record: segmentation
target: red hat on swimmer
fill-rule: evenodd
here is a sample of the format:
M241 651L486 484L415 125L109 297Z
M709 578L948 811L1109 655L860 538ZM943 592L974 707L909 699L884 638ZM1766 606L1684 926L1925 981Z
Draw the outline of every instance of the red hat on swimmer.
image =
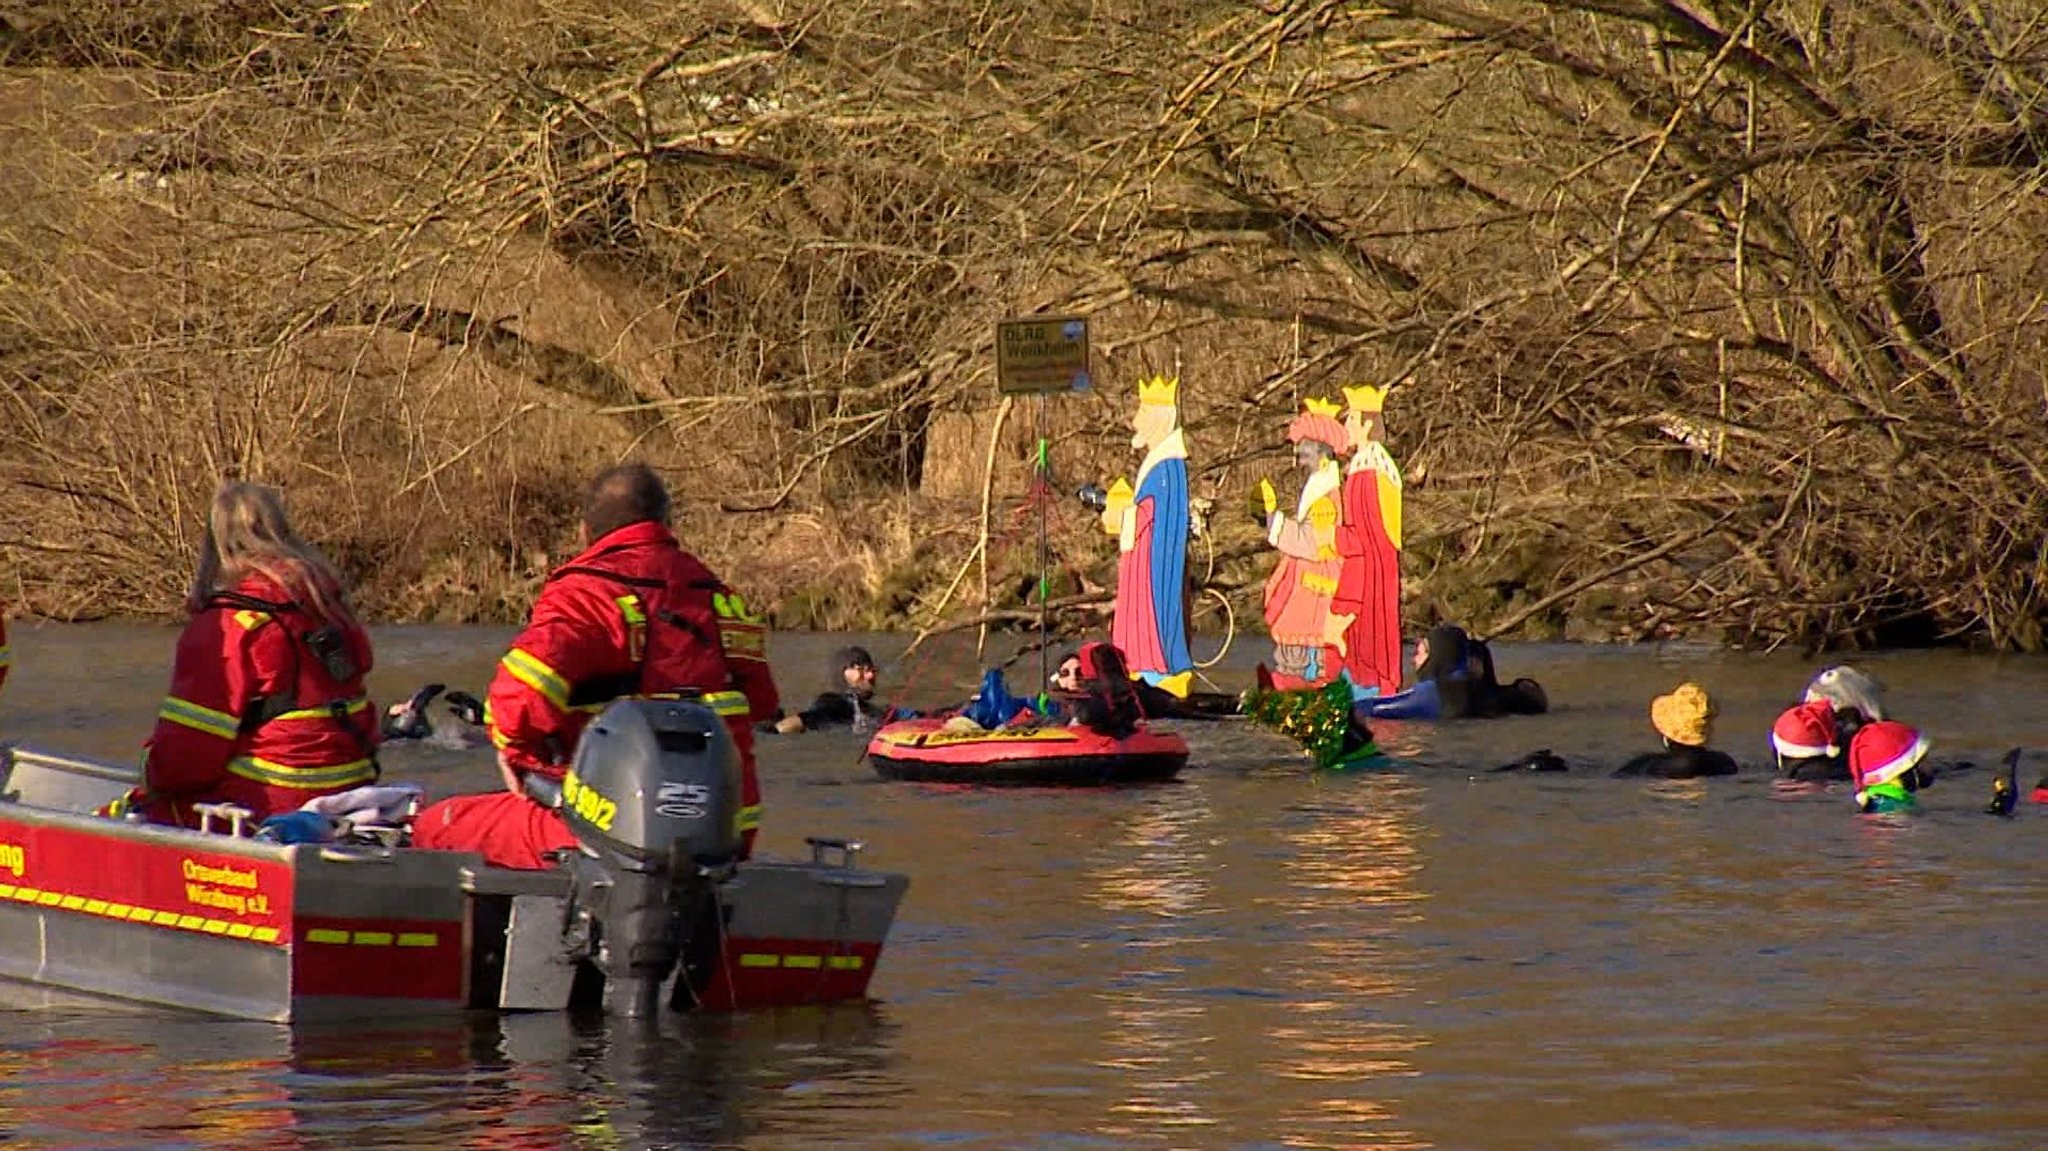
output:
M1826 700L1815 700L1789 708L1778 717L1771 730L1770 741L1775 752L1785 759L1805 759L1836 756L1840 754L1839 733L1832 706Z
M1865 726L1854 736L1850 751L1850 768L1857 790L1863 791L1898 779L1914 768L1929 750L1930 743L1914 728L1894 721L1878 721Z

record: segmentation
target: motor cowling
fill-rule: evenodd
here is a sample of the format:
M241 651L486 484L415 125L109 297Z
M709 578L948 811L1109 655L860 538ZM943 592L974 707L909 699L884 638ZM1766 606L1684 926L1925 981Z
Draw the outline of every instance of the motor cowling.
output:
M609 705L585 730L561 788L560 813L586 852L570 861L573 910L568 934L604 974L603 1006L610 1013L641 1017L658 1011L661 990L708 917L715 927L715 885L740 856L741 764L725 721L700 701L681 700L622 700Z
M582 733L570 771L562 784L561 813L578 840L594 854L630 871L663 870L675 860L688 860L704 868L737 860L740 850L741 767L739 753L721 716L699 701L681 700L622 700L609 705Z

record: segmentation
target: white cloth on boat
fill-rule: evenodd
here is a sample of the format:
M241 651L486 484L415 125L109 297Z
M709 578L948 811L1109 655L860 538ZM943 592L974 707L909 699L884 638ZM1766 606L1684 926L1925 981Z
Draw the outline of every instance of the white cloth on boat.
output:
M425 791L421 787L409 784L367 785L346 791L314 798L302 805L301 810L322 814L334 820L359 824L368 823L401 823L412 813L413 805L423 797Z

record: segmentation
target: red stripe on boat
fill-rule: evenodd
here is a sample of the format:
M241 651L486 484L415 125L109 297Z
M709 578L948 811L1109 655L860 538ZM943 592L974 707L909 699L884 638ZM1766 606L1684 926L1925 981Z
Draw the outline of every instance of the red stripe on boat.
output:
M462 922L301 916L297 923L293 947L293 992L295 998L328 996L461 1002L466 999L466 968Z
M717 969L698 998L701 1009L715 1011L797 1005L863 997L878 962L883 946L875 942L746 938L728 937Z

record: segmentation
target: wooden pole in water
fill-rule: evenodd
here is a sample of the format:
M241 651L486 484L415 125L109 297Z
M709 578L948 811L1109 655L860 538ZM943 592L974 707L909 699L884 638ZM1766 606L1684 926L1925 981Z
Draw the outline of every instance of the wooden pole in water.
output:
M1052 481L1046 420L1046 395L1041 391L1036 398L1036 416L1038 428L1036 465L1039 539L1037 592L1039 601L1039 674L1036 694L1043 691L1049 680L1048 656L1045 641L1049 635L1049 555L1048 506L1052 497L1051 485Z

